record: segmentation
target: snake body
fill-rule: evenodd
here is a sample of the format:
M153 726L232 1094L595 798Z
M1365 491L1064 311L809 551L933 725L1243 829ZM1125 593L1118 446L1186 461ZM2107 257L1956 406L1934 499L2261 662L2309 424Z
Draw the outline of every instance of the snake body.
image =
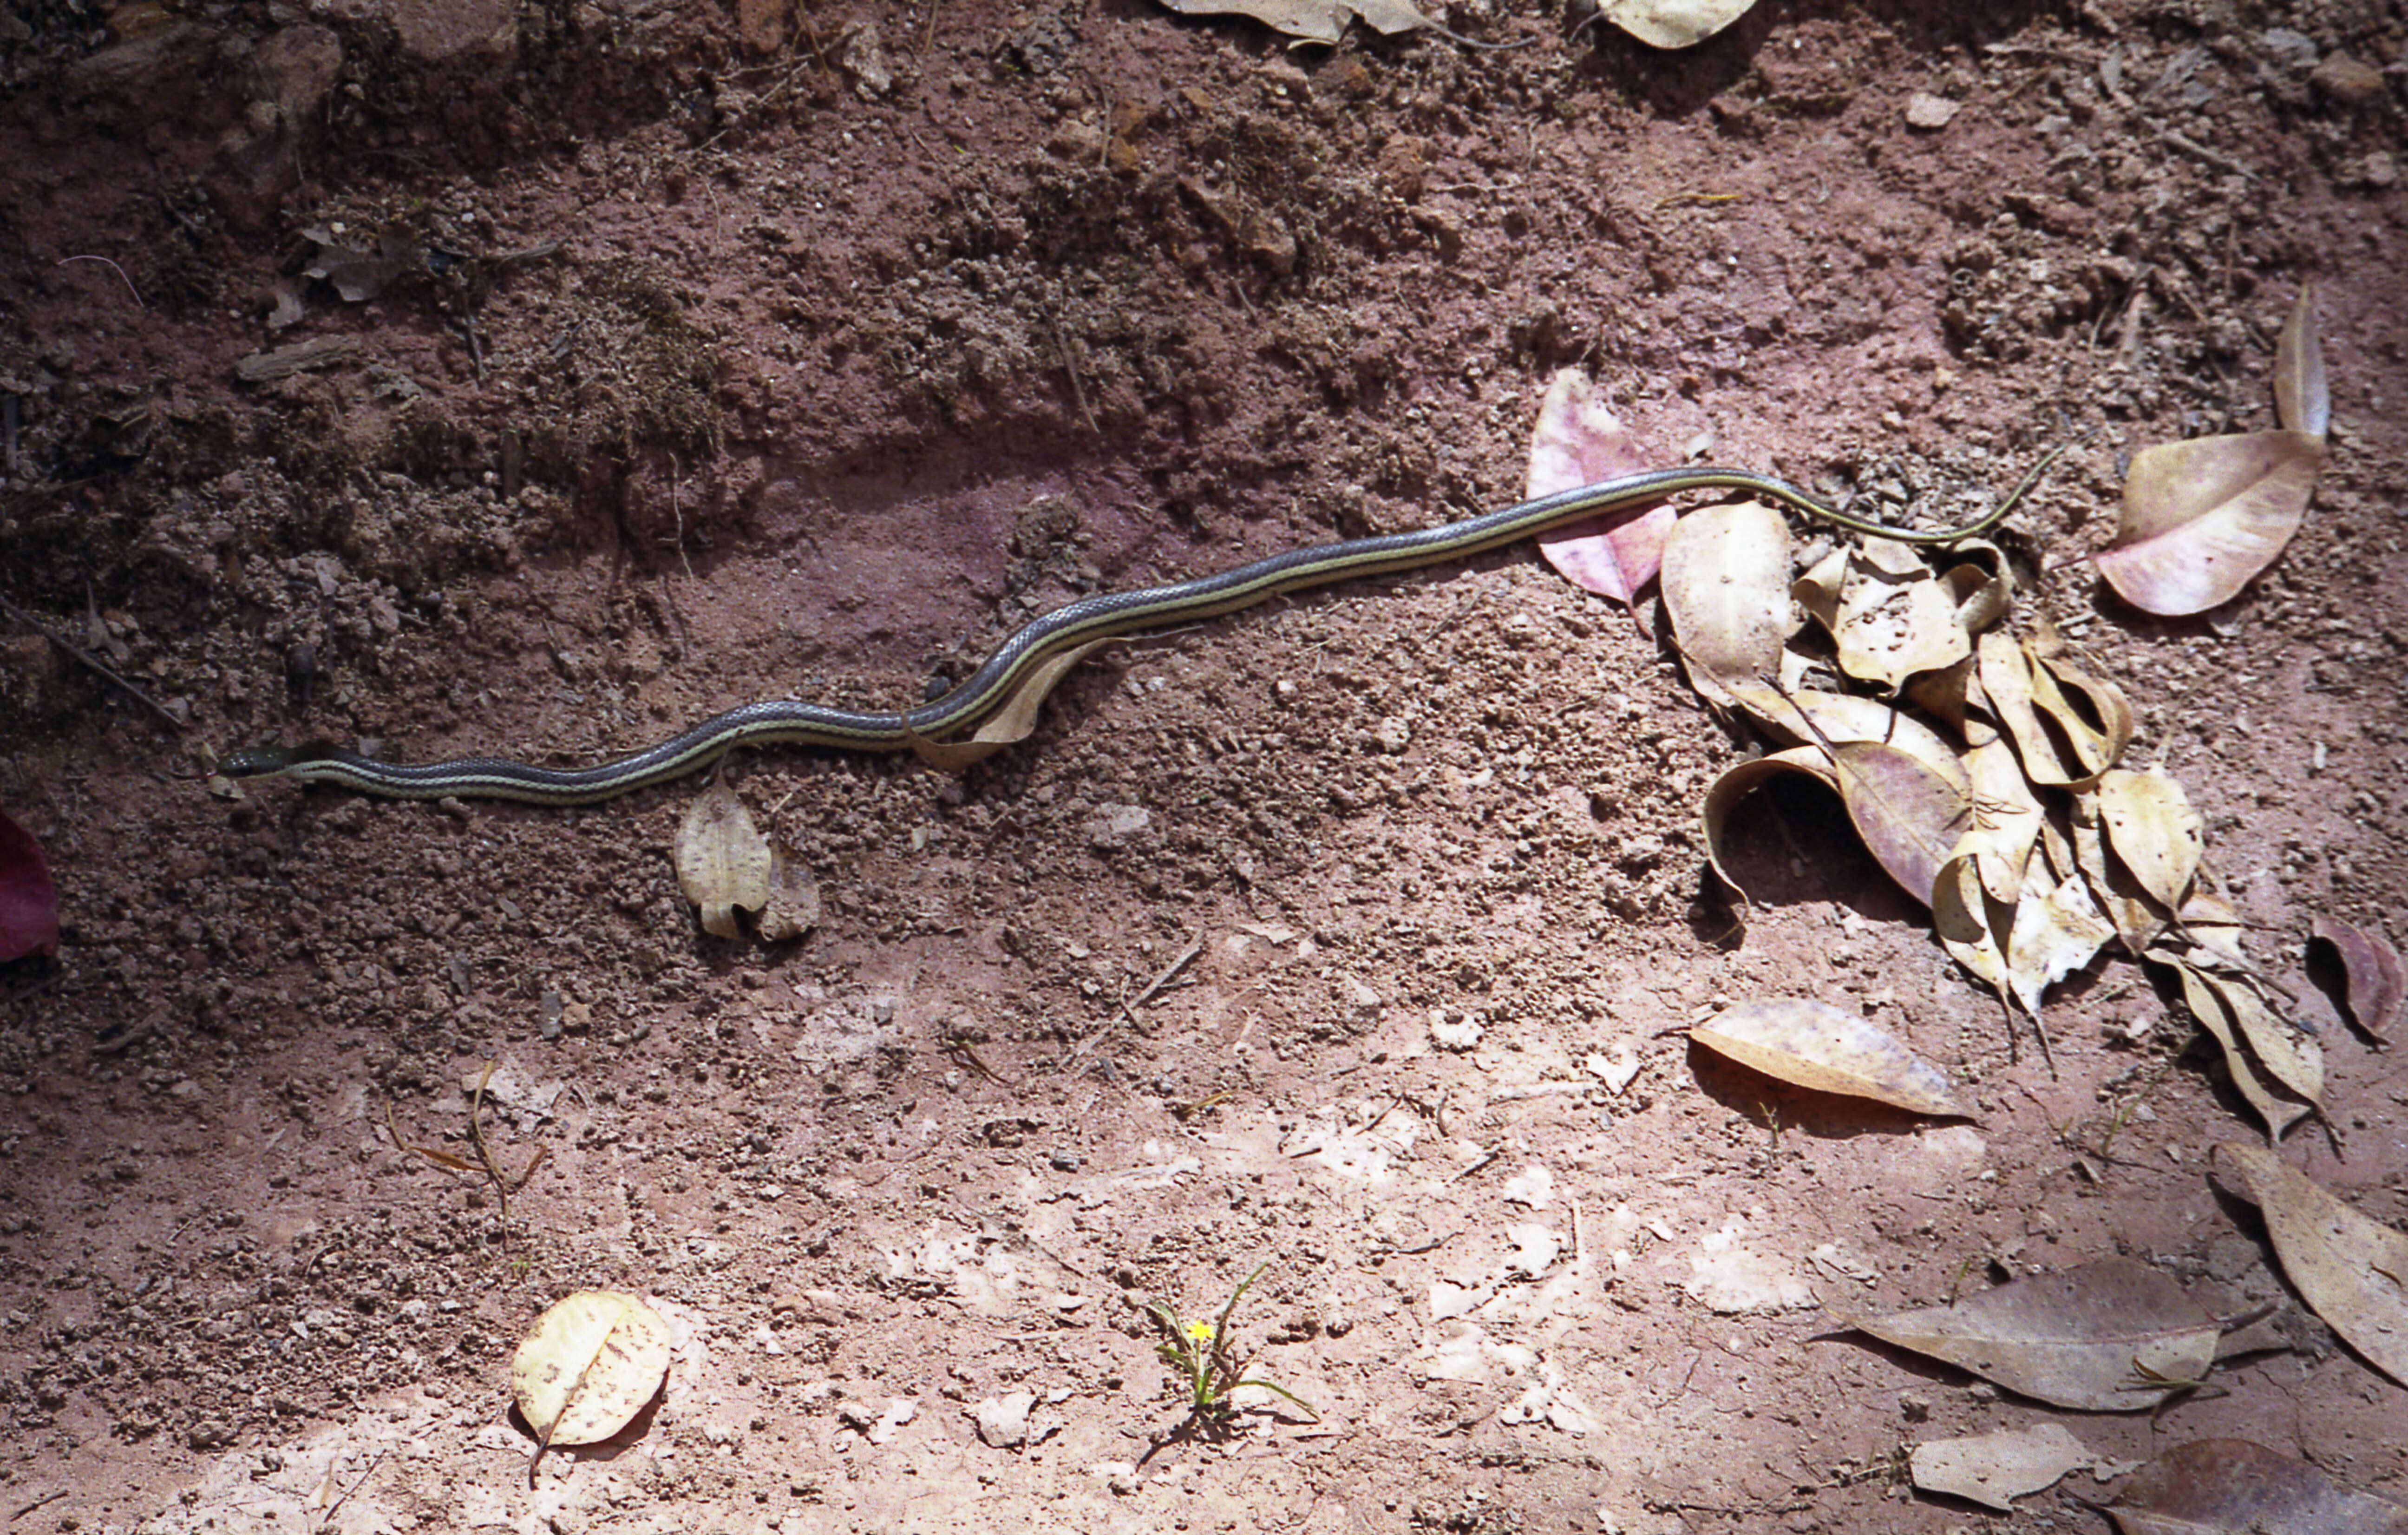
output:
M603 800L694 772L738 745L787 743L870 752L893 752L950 739L999 709L1036 667L1083 643L1223 616L1287 593L1352 579L1402 572L1476 554L1582 520L1621 511L1682 493L1709 490L1751 494L1842 527L1918 545L1944 544L1987 532L2010 510L2023 487L1978 522L1942 531L1901 530L1842 510L1780 480L1743 469L1700 466L1642 472L1530 499L1481 516L1419 530L1291 550L1224 572L1138 590L1089 595L1034 619L1010 636L969 678L931 702L899 711L859 711L790 700L764 700L721 712L652 747L597 766L561 770L498 757L467 757L419 764L393 763L323 744L236 750L220 767L230 777L284 776L394 798L484 797L564 807Z

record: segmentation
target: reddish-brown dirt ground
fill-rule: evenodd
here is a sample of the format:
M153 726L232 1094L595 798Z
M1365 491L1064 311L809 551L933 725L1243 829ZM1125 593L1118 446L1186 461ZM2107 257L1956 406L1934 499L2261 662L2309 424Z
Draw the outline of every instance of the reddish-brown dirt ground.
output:
M584 809L388 802L272 779L213 794L213 752L321 737L414 760L485 752L587 762L754 697L892 707L1072 595L1200 574L1293 546L1459 518L1516 498L1537 398L1559 366L1584 366L1663 464L1693 452L1939 520L1987 504L2045 450L2093 429L2011 520L2023 627L2049 623L2135 703L2135 761L2165 764L2205 814L2214 876L2326 1047L2332 1131L2296 1129L2281 1155L2382 1222L2408 1220L2408 1083L2300 973L2312 919L2399 931L2408 384L2407 9L2395 0L1778 3L1692 50L1663 53L1523 0L1458 0L1441 19L1487 51L1426 34L1293 49L1257 23L1126 1L663 5L655 0L28 0L0 18L1 595L139 686L179 730L19 623L0 622L0 802L45 843L63 896L60 954L0 968L0 1516L27 1530L2095 1530L2122 1470L2185 1441L2239 1435L2408 1501L2408 1394L2310 1316L2210 1150L2261 1136L2163 975L2106 956L2050 994L2051 1065L1811 794L1774 798L1743 826L1749 911L1703 869L1700 792L1760 742L1705 710L1656 635L1558 580L1526 548L1292 598L1088 660L1024 743L964 772L798 748L742 753L728 776L817 882L817 926L785 943L705 937L669 862L695 779ZM1846 1330L1843 1321L2118 1255L2153 1266L2226 1316L2271 1300L2284 1346L2233 1359L2160 1414L2053 1410ZM2335 391L2332 450L2303 529L2272 570L2200 619L2144 619L2098 581L2128 455L2154 441L2267 425L2274 336L2310 283ZM658 1405L615 1441L552 1454L530 1487L507 1366L535 1313L583 1287L649 1297L677 1345ZM1786 1091L1710 1056L1679 1031L1752 997L1810 997L1869 1017L1945 1069L1972 1117L1939 1122ZM1312 1403L1182 1439L1143 1302L1206 1314L1259 1267L1235 1319L1263 1374ZM2100 1464L1999 1514L1906 1485L1917 1442L2061 1423ZM469 1156L470 1094L490 1060L482 1134L519 1186L506 1203L392 1139Z

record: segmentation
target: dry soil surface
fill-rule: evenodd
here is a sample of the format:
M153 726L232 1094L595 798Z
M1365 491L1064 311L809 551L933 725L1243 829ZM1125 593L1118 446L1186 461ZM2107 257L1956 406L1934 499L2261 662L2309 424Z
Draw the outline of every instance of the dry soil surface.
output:
M2381 1221L2408 1218L2408 1103L2395 1061L2299 977L2315 916L2392 928L2401 899L2408 194L2399 184L2408 14L2397 1L1767 4L1695 50L1663 53L1520 0L1457 0L1453 31L1294 50L1251 21L1182 18L1149 0L674 5L650 0L33 0L0 19L1 595L139 686L179 730L22 624L6 625L0 801L45 841L64 895L62 953L0 971L0 1513L33 1530L2098 1530L2118 1470L2186 1440L2237 1434L2408 1499L2408 1396L2301 1311L2254 1211L2210 1177L2211 1147L2258 1134L2162 976L2105 957L2051 995L2048 1062L1813 796L1773 802L1750 824L1747 911L1702 871L1698 796L1757 742L1709 714L1648 627L1563 584L1526 549L1286 600L1088 661L1025 743L966 772L803 749L748 752L729 773L817 883L817 926L784 943L703 936L668 860L694 780L583 810L385 802L271 780L213 796L211 751L321 737L414 760L482 752L587 762L759 696L893 707L1072 595L1204 573L1288 547L1461 517L1516 497L1536 399L1557 367L1584 366L1666 464L1692 452L1938 521L1987 503L2045 450L2096 427L2011 522L2027 627L2045 620L2135 700L2141 739L2206 813L2213 869L2329 1052L2332 1130L2297 1129L2282 1154ZM1846 1331L1843 1320L2121 1254L2161 1269L2222 1315L2272 1301L2281 1335L2160 1413L2061 1413ZM2149 442L2265 424L2275 332L2311 282L2335 387L2333 452L2304 529L2273 570L2201 619L2149 621L2114 600L2085 560L2114 530L2124 462ZM651 1297L677 1346L659 1403L621 1437L527 1466L505 1377L516 1338L552 1298L598 1286ZM1812 997L1866 1015L1948 1069L1973 1117L1936 1122L1787 1091L1709 1056L1680 1032L1728 1003ZM1204 1316L1259 1268L1233 1325L1311 1414L1258 1391L1226 1433L1182 1435L1144 1301ZM2004 1515L1904 1485L1914 1442L2057 1421L2100 1462ZM470 1098L488 1062L481 1132L513 1193L396 1146L471 1156Z

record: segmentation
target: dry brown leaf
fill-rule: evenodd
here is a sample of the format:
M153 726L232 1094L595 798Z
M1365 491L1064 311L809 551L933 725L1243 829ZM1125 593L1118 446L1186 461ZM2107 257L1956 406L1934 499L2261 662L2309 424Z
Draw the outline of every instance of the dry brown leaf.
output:
M1936 878L1932 909L1935 933L1945 950L1968 970L2004 997L2014 996L2003 948L1997 936L2001 929L2012 932L2015 903L1999 900L1987 890L1972 857L1958 857L1944 865Z
M2146 952L2172 922L2172 912L2148 894L2123 861L2111 855L2100 803L2094 790L2077 794L2067 827L2081 872L2129 953L2137 956Z
M1770 780L1789 772L1803 773L1837 792L1839 781L1828 756L1817 747L1802 746L1742 762L1718 776L1706 794L1701 811L1702 827L1710 862L1717 876L1744 900L1753 899L1730 873L1724 856L1728 818L1742 800Z
M2330 1122L2323 1099L2326 1082L2326 1068L2321 1045L2311 1036L2275 1016L2249 978L2202 969L2201 973L2217 992L2254 1058L2276 1085L2309 1103L2319 1116Z
M701 926L713 937L733 940L742 936L734 913L737 908L758 911L770 897L771 853L738 796L726 783L715 779L688 809L676 838L674 858L681 893L700 911Z
M2046 817L2025 775L2012 745L2004 737L1987 732L1987 739L1968 752L1963 759L1973 813L1972 824L1960 838L1952 856L1974 857L1984 888L1999 902L2011 906L2019 898L2022 878Z
M2153 446L2135 456L2126 482L2122 519L2110 545L2093 557L2102 575L2123 598L2140 610L2161 615L2195 614L2229 600L2280 555L2303 518L2325 451L2322 438L2298 431L2269 431L2196 438Z
M1716 705L1728 708L1733 701L1727 684L1779 675L1785 638L1793 628L1789 590L1790 537L1785 521L1770 508L1755 501L1702 508L1678 519L1665 543L1661 574L1661 592L1692 686Z
M2311 1106L2287 1100L2276 1094L2243 1049L2236 1023L2227 1005L2229 994L2212 972L2167 956L2162 949L2151 951L2150 957L2170 964L2181 980L2187 1010L2219 1045L2235 1088L2267 1126L2270 1143L2278 1142L2290 1127L2314 1111Z
M1834 742L1828 749L1843 803L1868 850L1899 886L1927 907L1932 904L1938 873L1973 821L1970 799L1953 783L1903 749L1876 742Z
M1693 1040L1764 1074L1815 1091L1869 1098L1920 1114L1971 1118L1949 1093L1945 1074L1886 1033L1860 1017L1811 999L1767 999L1739 1004L1688 1031Z
M2312 285L2304 285L2279 337L2273 380L2278 423L2286 430L2324 439L2329 425L2329 394L2321 347L2315 322Z
M1652 47L1670 50L1684 49L1713 36L1752 8L1757 0L1606 0L1600 7L1600 16L1621 30Z
M762 939L770 941L782 941L803 936L817 925L822 913L821 898L814 876L793 850L781 842L773 845L767 903L760 911L757 925Z
M1581 368L1558 370L1542 399L1533 431L1525 496L1532 499L1641 471L1650 466L1648 458ZM1554 568L1579 586L1628 606L1660 568L1663 545L1677 514L1670 503L1658 503L1634 513L1624 511L1574 524L1540 537L1541 553Z
M2319 916L2312 924L2312 938L2331 947L2343 967L2346 1004L2357 1026L2372 1037L2383 1037L2400 1009L2404 995L2408 995L2408 983L2399 953L2382 935L2363 930L2340 919Z
M1848 556L1828 620L1841 670L1893 694L1917 674L1942 669L1971 654L1971 637L1958 619L1958 595L1937 577L1914 548L1889 539L1870 538Z
M2030 1013L2038 1014L2047 988L2089 964L2116 931L2099 911L2086 882L2077 877L2051 883L2027 868L2005 951L2006 968L2014 993Z
M2059 731L2071 749L2070 760L2084 773L2074 783L2086 783L2117 764L2132 739L2136 718L2123 691L2114 683L2090 675L2059 655L2028 646L2032 661L2032 702L2052 729Z
M1910 1471L1914 1485L1922 1491L1960 1498L2003 1512L2012 1512L2014 1499L2046 1489L2071 1471L2094 1465L2096 1456L2061 1425L2044 1421L2018 1429L2003 1429L1982 1435L1917 1443L1911 1454Z
M932 766L955 772L1022 740L1033 732L1043 701L1069 670L1112 640L1100 638L1061 653L1033 667L1000 707L988 715L969 737L958 741L913 740L912 752Z
M2171 1449L2141 1468L2106 1510L2123 1535L2408 1535L2408 1507L2342 1487L2315 1467L2245 1440L2205 1440Z
M1161 0L1167 7L1182 15L1240 14L1285 35L1304 40L1330 44L1338 44L1350 22L1357 16L1383 36L1393 36L1431 26L1429 19L1401 0Z
M1737 705L1772 737L1787 744L1800 744L1820 739L1831 741L1874 741L1899 748L1950 782L1961 793L1971 793L1971 782L1956 753L1929 727L1877 699L1809 688L1784 688L1751 680L1731 682L1727 689Z
M1949 568L1941 579L1956 604L1956 621L1969 637L1977 637L2001 620L2011 611L2014 584L2004 556L1996 545L1976 538L1952 547L1951 553L1964 562Z
M1850 1325L1887 1342L1951 1363L2028 1398L2085 1412L2153 1409L2182 1383L2200 1381L2213 1363L2219 1325L2168 1275L2128 1259L2112 1258L2058 1273L2026 1277L1953 1304L1848 1321Z
M1978 683L1985 705L2014 744L2028 778L2035 785L2086 787L2115 763L2129 741L2134 721L2121 690L2058 659L2042 659L2031 645L1997 631L1981 635L1976 646Z
M2157 768L2143 771L2114 769L2102 774L2097 788L2099 812L2109 846L2145 891L2170 911L2180 910L2196 879L2203 851L2204 821L2189 803L2179 782Z
M2315 1313L2362 1356L2396 1381L2408 1385L2408 1235L2367 1217L2264 1149L2227 1141L2215 1147L2214 1156L2219 1169L2229 1162L2242 1184L2240 1191L2258 1206L2286 1275Z
M2250 966L2243 946L2247 925L2238 909L2219 896L2196 888L2178 914L2182 932L2193 941L2202 961L2246 970Z
M519 1410L539 1441L528 1470L531 1485L543 1454L553 1444L587 1444L611 1436L628 1424L660 1389L671 1356L666 1326L657 1313L635 1297L607 1290L572 1293L542 1313L518 1345L511 1366L511 1386Z

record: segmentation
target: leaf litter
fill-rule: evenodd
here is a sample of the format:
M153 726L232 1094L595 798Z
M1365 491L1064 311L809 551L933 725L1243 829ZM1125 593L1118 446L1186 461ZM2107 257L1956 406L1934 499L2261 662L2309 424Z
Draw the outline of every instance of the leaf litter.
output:
M570 1294L543 1313L521 1340L509 1370L513 1396L520 1412L538 1439L527 1470L531 1487L542 1457L554 1443L573 1445L595 1442L619 1432L653 1399L665 1382L671 1353L666 1324L655 1311L635 1297L612 1291L582 1291Z

